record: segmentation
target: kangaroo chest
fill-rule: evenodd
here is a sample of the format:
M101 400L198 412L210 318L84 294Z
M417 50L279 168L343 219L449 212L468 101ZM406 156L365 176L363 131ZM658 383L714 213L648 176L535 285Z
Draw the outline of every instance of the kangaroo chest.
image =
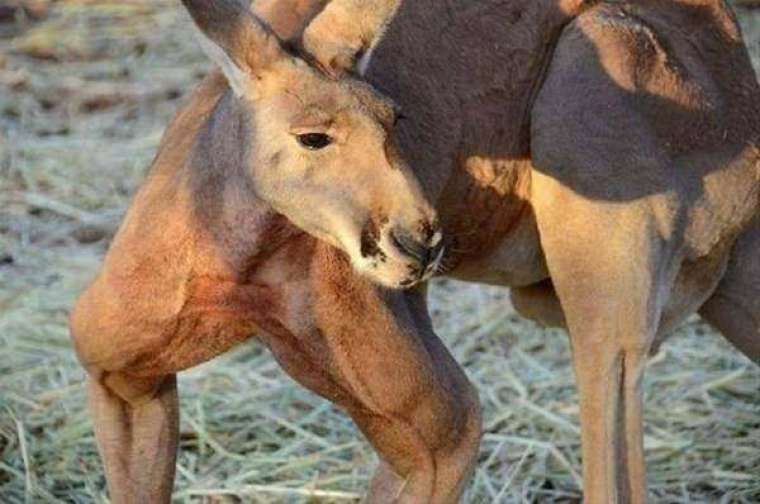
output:
M581 3L556 0L493 0L474 2L463 0L419 0L404 3L379 44L367 62L365 76L372 84L395 100L406 117L397 127L401 149L431 198L436 202L449 242L448 274L465 279L498 284L520 285L537 281L546 275L529 197L530 189L530 113L532 101L561 29L579 11Z

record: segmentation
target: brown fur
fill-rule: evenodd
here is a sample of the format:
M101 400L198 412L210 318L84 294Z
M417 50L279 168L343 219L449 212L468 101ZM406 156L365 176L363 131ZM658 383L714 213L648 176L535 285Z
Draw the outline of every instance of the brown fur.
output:
M372 49L365 77L394 100L408 119L399 123L394 136L429 201L434 201L448 244L445 271L458 278L511 286L516 307L527 315L569 329L580 393L585 495L587 503L645 502L646 491L641 429L641 382L646 356L681 319L698 310L751 359L760 360L760 102L760 91L732 14L719 0L648 0L607 3L577 0L406 1L389 26L385 23L399 2L334 0L305 28L305 45L322 66L339 75L351 67L358 54ZM72 331L81 359L92 375L92 409L113 498L118 502L168 501L176 446L176 372L220 353L255 332L289 373L309 388L346 408L384 460L369 491L372 502L452 502L460 495L477 453L480 420L477 399L464 375L431 330L422 291L394 291L378 288L352 271L344 254L309 236L248 191L245 178L225 172L210 183L188 184L216 156L237 163L235 134L220 149L195 158L187 154L228 94L223 78L214 74L197 90L169 128L152 171L112 245L100 275L79 301L72 317ZM271 25L285 38L297 37L306 24L281 14ZM308 20L316 13L304 1L290 0ZM289 12L286 0L279 11L270 1L267 17Z

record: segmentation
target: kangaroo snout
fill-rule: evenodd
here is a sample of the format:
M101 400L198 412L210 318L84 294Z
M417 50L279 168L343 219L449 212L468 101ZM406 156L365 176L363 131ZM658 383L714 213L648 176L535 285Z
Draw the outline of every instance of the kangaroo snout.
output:
M437 271L444 253L444 240L439 226L432 221L424 218L413 225L404 225L384 218L379 220L370 219L363 228L360 241L361 261L355 261L355 265L380 283L391 288L408 288L431 277Z

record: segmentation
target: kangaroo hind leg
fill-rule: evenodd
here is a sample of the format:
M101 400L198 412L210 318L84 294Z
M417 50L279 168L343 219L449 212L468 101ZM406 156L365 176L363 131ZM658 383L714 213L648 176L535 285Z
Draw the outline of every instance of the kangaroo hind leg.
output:
M739 238L735 244L725 273L715 292L699 310L704 319L717 329L739 350L756 363L760 365L760 217Z

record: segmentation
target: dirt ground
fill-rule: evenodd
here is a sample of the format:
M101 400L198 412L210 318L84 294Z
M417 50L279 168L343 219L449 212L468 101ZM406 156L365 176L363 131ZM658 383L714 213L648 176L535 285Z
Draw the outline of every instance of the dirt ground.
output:
M173 0L0 0L0 502L105 502L104 481L85 404L84 378L69 343L66 321L73 299L95 271L119 220L147 169L164 128L183 98L210 68ZM345 416L325 401L299 388L279 370L268 352L254 342L181 376L182 428L175 499L182 502L356 502L366 485L375 456ZM518 317L509 307L505 290L437 280L432 291L432 307L437 330L480 391L485 411L485 434L478 467L465 502L576 502L580 498L578 410L567 341L562 332L542 329ZM698 320L692 319L653 360L646 378L646 448L652 502L760 502L760 371ZM756 64L760 65L760 10L745 8L738 10Z

